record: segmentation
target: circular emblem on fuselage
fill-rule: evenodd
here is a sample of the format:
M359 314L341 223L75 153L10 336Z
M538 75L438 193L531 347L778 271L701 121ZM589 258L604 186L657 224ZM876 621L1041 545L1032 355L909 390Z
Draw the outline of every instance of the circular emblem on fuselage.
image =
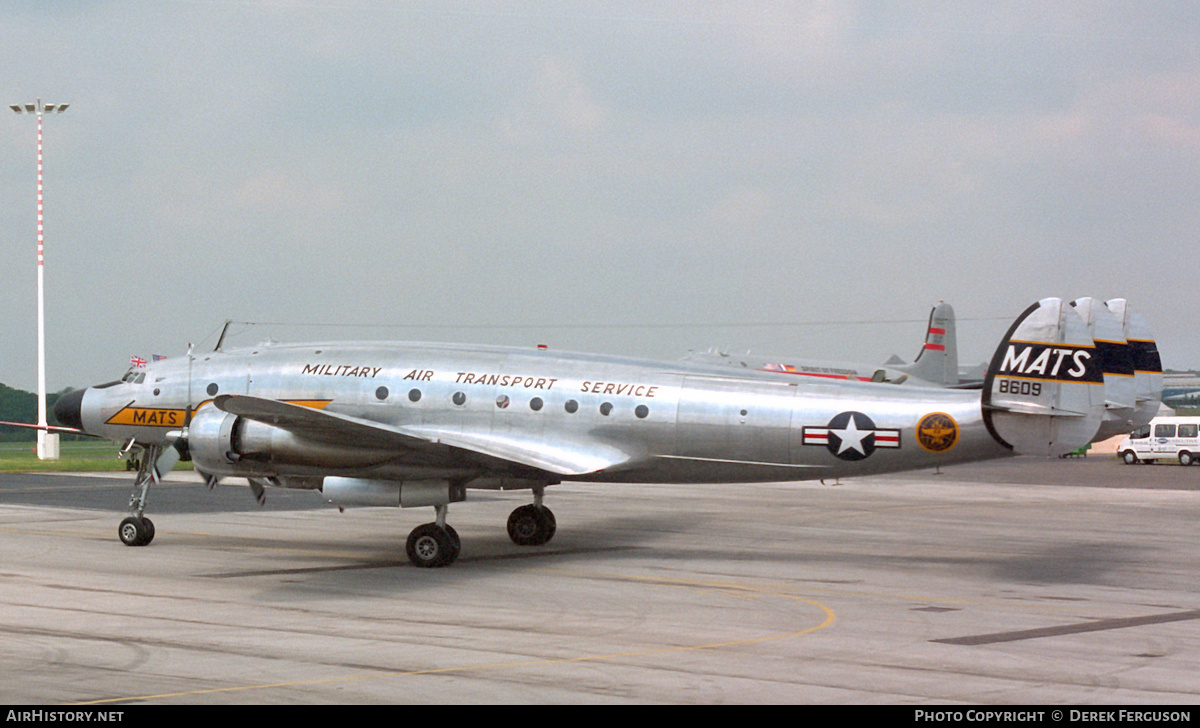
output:
M921 418L916 429L916 438L921 447L929 452L942 453L949 451L957 444L959 433L958 425L952 417L945 413L931 413Z

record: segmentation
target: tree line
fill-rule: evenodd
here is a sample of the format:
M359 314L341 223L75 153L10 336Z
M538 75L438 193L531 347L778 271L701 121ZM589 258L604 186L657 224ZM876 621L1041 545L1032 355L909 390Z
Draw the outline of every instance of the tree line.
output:
M5 421L37 424L37 394L12 388L0 383L0 420ZM32 429L0 425L0 442L36 442L36 431ZM47 424L55 425L59 424L53 414L53 408L58 398L72 389L68 388L56 393L47 393ZM62 435L63 439L83 439L76 436Z

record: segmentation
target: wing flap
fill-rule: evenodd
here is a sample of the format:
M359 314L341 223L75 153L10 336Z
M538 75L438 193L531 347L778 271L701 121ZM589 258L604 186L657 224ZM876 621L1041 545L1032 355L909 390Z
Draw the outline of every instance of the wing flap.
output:
M414 426L399 428L404 432L435 442L536 468L560 475L581 476L624 465L633 459L631 454L613 446L597 442L554 444L543 442L533 443L516 436L503 437L488 433L465 432L438 428L434 426Z

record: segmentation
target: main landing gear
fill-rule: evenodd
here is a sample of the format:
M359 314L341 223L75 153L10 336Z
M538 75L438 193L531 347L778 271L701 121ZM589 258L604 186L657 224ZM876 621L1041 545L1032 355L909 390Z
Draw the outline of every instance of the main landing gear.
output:
M439 505L434 507L437 514L436 522L420 525L410 533L406 546L407 556L413 565L425 568L436 568L450 565L457 559L461 551L461 541L456 531L445 522L447 505ZM518 507L510 515L507 525L508 534L515 544L523 546L539 546L548 543L556 532L556 520L552 511L542 504L542 493L540 488L534 490L534 503Z
M552 538L556 530L556 522L553 512L542 504L531 504L519 507L512 512L507 523L508 534L513 542L518 545L544 545Z
M456 560L461 550L461 541L456 531L445 522L447 510L447 505L436 505L436 521L416 527L409 535L406 546L406 552L411 563L422 568L434 568L448 566Z

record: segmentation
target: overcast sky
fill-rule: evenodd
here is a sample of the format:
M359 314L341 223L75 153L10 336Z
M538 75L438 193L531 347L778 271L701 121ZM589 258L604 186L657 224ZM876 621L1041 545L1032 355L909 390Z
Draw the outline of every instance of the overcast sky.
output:
M1149 318L1168 368L1200 367L1196 301L1200 254L1200 15L1194 2L531 2L348 0L130 0L110 2L11 0L0 5L2 107L35 100L72 105L45 122L47 370L50 391L108 381L123 373L131 355L183 355L189 342L211 349L223 319L302 325L239 326L235 343L338 338L432 340L534 345L674 359L694 348L875 361L916 355L931 304L945 299L957 310L963 364L987 359L1012 318L1040 297L1123 297ZM0 127L0 306L0 382L31 391L36 385L36 131L34 119L7 111Z

